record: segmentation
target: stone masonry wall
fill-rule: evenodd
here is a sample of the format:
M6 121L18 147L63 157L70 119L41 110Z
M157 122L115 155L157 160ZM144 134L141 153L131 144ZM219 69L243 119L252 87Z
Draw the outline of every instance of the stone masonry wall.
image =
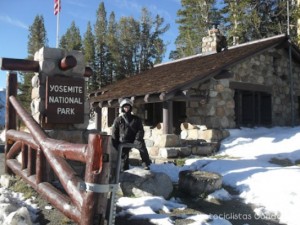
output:
M221 80L212 80L207 83L205 83L196 88L202 90L209 90L206 102L197 101L192 101L187 104L187 122L200 125L205 125L210 128L231 128L235 127L234 116L234 91L229 88L229 79L223 79Z
M276 126L289 125L291 120L290 90L288 59L287 52L283 50L278 50L272 49L267 52L253 57L231 68L229 72L233 74L233 78L217 80L212 79L210 82L192 88L191 91L196 90L209 90L209 97L207 103L203 104L194 101L187 104L187 122L194 124L203 124L210 128L235 128L235 114L234 110L235 106L234 99L234 90L229 89L230 81L242 82L247 83L265 85L272 88L272 117L273 125ZM300 82L300 67L296 64L292 62L292 70L294 86L296 92L299 92ZM296 96L295 101L295 112L296 123L299 123L299 117L297 112L299 111L299 104Z
M32 100L31 105L31 112L33 117L41 126L45 128L50 137L58 139L72 142L77 143L82 143L86 142L87 137L87 133L86 129L88 125L89 121L89 105L88 101L84 101L84 123L74 124L53 124L47 125L43 124L43 115L45 108L46 80L47 76L53 76L57 74L72 78L80 78L84 79L83 75L85 71L85 63L84 58L82 52L78 51L67 51L62 49L52 48L46 48L44 47L35 53L34 60L39 61L40 67L39 73L35 73L34 77L32 79L32 91L31 96ZM77 64L74 68L64 71L59 69L58 62L67 55L75 56Z
M272 118L273 126L279 126L290 125L291 119L291 103L290 90L289 67L288 55L287 51L283 50L279 50L271 49L267 53L255 56L243 63L233 68L234 80L242 82L253 83L265 85L272 88ZM292 71L294 86L294 90L299 90L300 84L300 69L299 65L292 62ZM299 111L299 103L296 96L295 100L295 118L297 123L299 123L299 117L297 112Z

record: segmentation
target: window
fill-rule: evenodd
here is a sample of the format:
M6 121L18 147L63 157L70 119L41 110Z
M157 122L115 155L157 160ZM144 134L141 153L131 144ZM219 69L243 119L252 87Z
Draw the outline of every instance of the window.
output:
M235 108L236 122L237 126L246 126L267 125L272 125L272 105L271 96L269 93L254 91L239 90L235 90L235 97L234 95L235 103Z

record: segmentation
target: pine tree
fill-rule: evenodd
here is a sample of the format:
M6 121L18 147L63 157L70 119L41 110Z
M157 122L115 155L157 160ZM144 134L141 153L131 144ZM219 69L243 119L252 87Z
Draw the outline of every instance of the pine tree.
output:
M119 50L120 46L119 44L118 37L117 29L118 25L115 19L115 15L113 11L109 17L108 30L107 37L107 41L106 41L108 49L107 60L108 83L112 83L116 78L116 74L118 74L118 70L120 62L120 54Z
M140 29L139 22L137 21L132 17L122 17L119 22L118 31L119 29L119 38L120 48L119 50L121 54L120 61L119 73L116 78L118 79L122 79L126 76L131 76L136 74L138 70L137 65L138 67L138 55L139 45Z
M42 15L37 15L34 20L33 24L29 27L29 31L27 48L28 54L28 59L33 60L35 52L36 52L41 48L45 46L47 46L47 41L48 43L46 31L44 24L44 19ZM31 91L32 87L31 84L31 80L34 75L34 73L20 73L21 80L18 85L19 87L19 92L18 97L20 101L21 102L22 102L24 107L29 111L30 110L31 96Z
M61 38L60 42L59 47L65 49L69 51L74 50L78 50L78 51L82 50L82 42L80 33L80 29L76 26L75 21L72 21L70 28L68 28L66 32Z
M87 27L87 29L84 35L83 43L83 47L84 57L86 63L94 72L95 68L95 39L90 22L88 22ZM95 74L93 72L93 75L89 78L87 86L87 91L92 91L96 90L98 86L97 83Z
M230 0L224 0L225 4L224 8L222 10L223 15L225 15L224 21L227 24L226 29L227 40L229 45L233 45L239 43L243 43L251 40L252 36L252 20L257 25L257 19L251 18L251 15L256 15L256 13L252 12L253 7L251 6L252 2L251 0L243 0L239 1L239 0L234 1Z
M215 0L181 0L182 8L177 12L178 20L175 21L179 24L179 35L175 41L176 47L176 52L172 53L173 56L183 57L199 53L201 50L202 41L202 37L206 36L207 32L211 25L211 13L214 6Z
M28 52L28 59L31 59L31 61L34 57L35 52L39 50L41 48L47 45L48 43L46 30L44 24L44 19L42 15L37 15L34 20L33 24L29 27L29 31L27 48Z
M142 9L141 21L137 20L132 17L122 17L117 23L114 12L110 13L108 22L104 3L102 1L98 8L96 22L94 28L95 36L95 78L92 83L98 83L98 88L100 88L124 77L134 75L150 68L156 63L160 63L165 52L166 47L161 37L168 29L170 25L164 25L164 19L157 15L154 20L146 8Z
M287 32L287 0L224 0L222 4L216 5L216 2L220 3L220 1L206 0L181 0L182 8L177 12L178 18L177 22L179 25L179 34L175 42L176 46L176 50L171 51L169 58L176 59L201 52L201 43L202 37L207 35L207 31L214 20L221 22L218 28L225 34L229 46L239 43L244 43L250 41L268 37ZM290 32L292 40L297 41L297 19L300 15L299 7L294 4L292 0L289 0L290 6Z
M97 12L95 28L94 27L95 33L95 37L96 45L95 43L96 55L96 61L97 63L95 72L97 77L97 80L99 84L99 88L105 86L107 83L107 73L105 63L106 63L107 51L106 41L107 31L107 20L106 16L107 14L105 9L104 2L101 2L98 8Z
M154 32L151 39L152 41L152 56L154 59L154 64L156 64L161 63L164 55L166 51L166 45L161 37L161 35L162 35L169 30L170 26L171 25L167 24L163 26L164 22L164 18L163 18L158 15L156 15L154 23Z
M163 41L160 37L163 34L169 29L169 25L162 27L165 20L158 15L153 20L150 13L146 8L142 8L142 14L140 24L141 29L140 34L140 48L139 59L138 72L144 71L152 68L155 63L161 63L163 55L165 51L165 47Z
M121 55L120 60L119 68L117 76L117 79L121 79L127 76L131 76L152 68L155 63L160 63L165 52L166 46L163 41L161 37L169 28L169 24L164 25L164 19L158 15L154 18L152 18L150 12L145 8L143 8L141 14L141 19L137 20L132 17L122 17L120 20L118 25L120 50Z

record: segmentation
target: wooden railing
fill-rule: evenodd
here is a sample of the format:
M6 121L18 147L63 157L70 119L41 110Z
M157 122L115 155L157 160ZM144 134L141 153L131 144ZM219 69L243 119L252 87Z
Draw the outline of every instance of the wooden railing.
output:
M7 83L6 120L5 171L10 174L14 173L20 176L50 203L68 217L80 225L101 224L105 223L107 210L114 210L108 207L108 198L114 205L114 199L108 197L109 192L114 197L114 187L118 180L115 180L113 185L109 184L114 176L118 178L118 173L120 168L121 150L117 156L117 152L110 147L110 137L106 135L90 134L88 140L88 144L76 144L49 138L45 132L35 120L25 110L21 105L16 98L17 90L17 75L14 73L9 73ZM85 175L82 177L76 173L70 165L68 160L81 162L85 164ZM49 166L63 187L63 191L58 189L52 184L47 172ZM17 114L26 126L30 133L18 131L16 126L16 122ZM87 184L101 187L99 191L92 191L85 188ZM111 213L108 224L115 223ZM22 159L20 163L16 158L20 153Z

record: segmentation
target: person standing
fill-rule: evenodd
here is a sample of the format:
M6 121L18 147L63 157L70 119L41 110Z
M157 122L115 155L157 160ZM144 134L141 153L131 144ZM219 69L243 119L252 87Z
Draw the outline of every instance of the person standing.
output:
M143 163L145 163L145 169L149 169L151 162L145 143L144 138L144 130L143 125L141 119L137 116L132 114L133 104L131 100L126 98L122 100L120 104L121 112L120 116L115 119L112 128L112 142L114 147L118 150L119 144L126 143L133 143L139 151ZM124 163L123 170L129 170L129 156L130 148L123 148L122 156Z

